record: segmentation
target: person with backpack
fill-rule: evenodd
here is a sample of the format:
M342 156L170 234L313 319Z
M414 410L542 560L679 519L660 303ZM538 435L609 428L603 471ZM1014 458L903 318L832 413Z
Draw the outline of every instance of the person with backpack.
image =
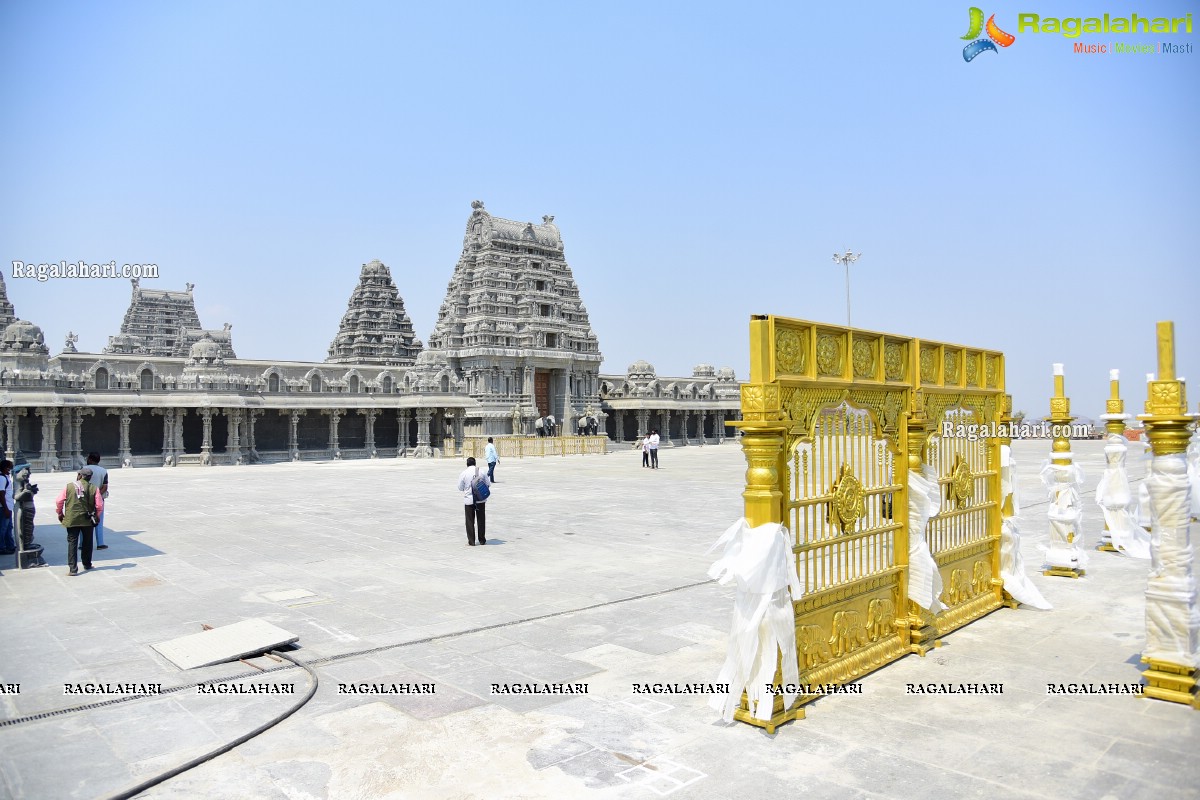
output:
M82 562L85 570L92 570L93 531L104 508L103 497L97 488L90 483L94 473L91 468L85 467L78 472L76 480L66 486L56 500L56 512L59 520L67 530L69 576L76 576L78 572L77 563L79 546L82 540Z
M468 457L466 461L467 466L460 476L457 487L463 498L465 513L465 526L469 546L476 546L476 533L478 533L478 544L486 545L486 534L485 503L490 494L491 483L486 472L480 472L474 457Z

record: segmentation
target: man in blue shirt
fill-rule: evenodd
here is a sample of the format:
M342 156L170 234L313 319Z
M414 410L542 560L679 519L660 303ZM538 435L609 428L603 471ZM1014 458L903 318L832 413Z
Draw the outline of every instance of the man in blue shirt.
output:
M488 465L488 473L489 483L495 483L494 472L499 460L498 454L495 446L493 442L493 437L489 437L485 450L485 459Z

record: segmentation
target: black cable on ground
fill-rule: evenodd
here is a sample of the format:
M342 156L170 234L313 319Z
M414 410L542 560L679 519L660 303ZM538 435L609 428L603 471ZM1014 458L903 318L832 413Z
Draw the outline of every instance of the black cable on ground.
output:
M300 709L314 696L318 686L318 678L316 672L308 665L297 660L283 652L273 651L273 655L281 657L306 670L311 678L311 685L306 695L290 708L266 723L243 735L201 756L156 776L133 787L111 796L108 800L127 800L161 783L209 761L225 753L268 730L286 719Z

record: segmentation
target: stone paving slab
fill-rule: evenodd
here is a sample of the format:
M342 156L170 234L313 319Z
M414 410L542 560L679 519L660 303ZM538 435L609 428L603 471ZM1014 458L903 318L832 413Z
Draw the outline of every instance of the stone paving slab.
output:
M825 697L775 734L720 722L700 695L635 695L634 683L714 681L723 661L733 593L706 580L710 544L740 513L745 463L738 446L664 449L661 471L642 470L637 453L505 461L489 509L489 546L467 548L455 482L460 460L393 460L113 471L107 550L96 552L96 569L73 579L65 576L65 534L41 511L37 534L52 568L0 574L0 683L21 683L20 694L0 694L0 718L12 719L111 699L64 695L64 682L160 683L168 694L0 726L0 794L14 798L103 797L220 745L284 711L309 688L303 670L229 664L182 672L153 652L150 643L257 616L301 636L295 656L313 664L321 683L315 697L294 716L237 749L145 793L147 797L359 798L728 797L742 795L828 797L1130 798L1188 796L1200 782L1200 713L1172 704L1129 697L1049 696L1048 682L1138 682L1147 562L1095 552L1085 579L1033 578L1055 610L1002 609L949 636L925 658L910 656L860 680L861 694ZM1046 543L1045 497L1036 475L1050 442L1019 442L1023 553L1035 571ZM202 695L194 684L234 677L243 683L293 683L296 695ZM1094 533L1102 526L1091 493L1104 463L1100 442L1074 444L1087 476L1085 525ZM908 683L1002 682L1004 694L930 697L907 693ZM435 694L347 694L339 683L435 683ZM586 683L588 694L493 694L492 684ZM35 476L51 492L67 475ZM1145 463L1130 456L1130 477L1141 479Z

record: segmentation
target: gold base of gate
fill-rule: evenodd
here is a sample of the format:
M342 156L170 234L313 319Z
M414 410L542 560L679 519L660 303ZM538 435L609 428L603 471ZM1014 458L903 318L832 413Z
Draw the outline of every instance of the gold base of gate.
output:
M1119 552L1119 550L1110 543L1106 542L1099 544L1096 548L1096 550L1104 552Z
M1150 668L1142 673L1147 682L1143 696L1177 703L1191 705L1200 711L1200 693L1198 693L1198 671L1194 668L1142 657L1142 663L1148 664Z
M1076 578L1082 577L1086 574L1086 570L1079 568L1052 567L1041 572L1045 576L1054 576Z
M919 627L915 626L910 629L910 650L923 658L930 650L941 647L943 643L939 639L939 633L933 625L918 623Z
M778 726L790 721L805 718L805 711L799 699L789 710L783 710L783 700L781 696L776 696L774 710L770 720L761 720L754 718L746 707L746 698L743 694L743 707L738 709L734 713L735 720L765 729L768 734L774 734Z
M940 613L935 619L935 625L940 637L982 617L1003 606L999 594L995 592L987 592L959 605Z
M1003 591L1002 600L1002 605L1011 609L1016 609L1020 606L1020 602L1016 600L1013 596L1006 591Z

